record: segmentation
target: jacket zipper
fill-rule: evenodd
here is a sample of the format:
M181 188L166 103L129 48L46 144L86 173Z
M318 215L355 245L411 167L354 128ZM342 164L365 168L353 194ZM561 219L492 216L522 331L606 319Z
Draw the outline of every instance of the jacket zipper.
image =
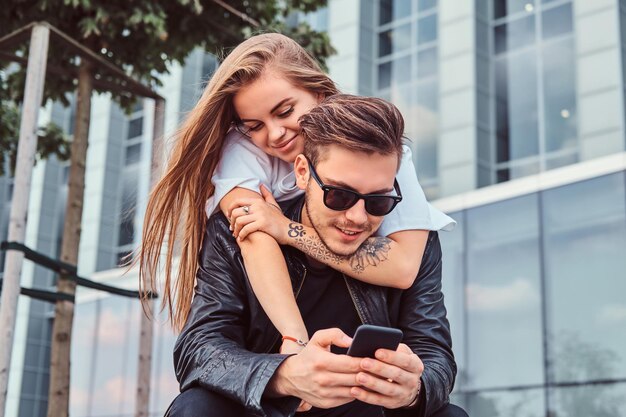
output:
M349 294L361 323L364 324L366 323L364 319L360 309L358 307L356 302L356 298L348 282L347 278L344 273L343 275L342 273L343 278L348 290Z
M299 295L305 279L306 279L307 271L306 267L303 266L304 272L304 274L301 281L299 286L296 290L295 295L296 300ZM273 341L270 345L270 346L266 352L267 353L271 353L272 347L276 344L277 344L281 337L280 332L277 337L275 337Z

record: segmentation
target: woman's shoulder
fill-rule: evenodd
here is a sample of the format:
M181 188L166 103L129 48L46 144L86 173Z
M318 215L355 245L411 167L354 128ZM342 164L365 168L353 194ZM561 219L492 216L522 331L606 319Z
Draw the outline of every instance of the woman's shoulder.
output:
M235 129L231 129L227 134L224 140L224 146L222 152L222 157L234 154L247 155L259 157L265 159L269 159L268 155L256 146L245 136Z

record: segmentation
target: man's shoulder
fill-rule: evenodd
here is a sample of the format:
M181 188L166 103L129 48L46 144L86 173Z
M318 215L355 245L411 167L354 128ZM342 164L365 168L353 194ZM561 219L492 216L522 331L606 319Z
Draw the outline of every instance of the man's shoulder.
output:
M206 223L204 240L205 244L211 242L219 242L222 246L239 248L230 230L230 224L228 220L221 210L218 210L210 216Z
M430 231L428 235L426 246L424 252L431 256L437 257L441 258L441 249L438 231Z
M217 228L222 228L226 227L227 230L229 226L229 224L228 220L221 210L217 210L208 218L207 223L207 229L208 227Z

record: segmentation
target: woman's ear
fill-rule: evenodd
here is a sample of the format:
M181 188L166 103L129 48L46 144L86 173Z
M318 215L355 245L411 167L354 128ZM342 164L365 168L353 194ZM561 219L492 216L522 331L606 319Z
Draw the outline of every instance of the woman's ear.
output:
M296 178L296 184L301 190L305 190L309 180L309 166L307 158L302 154L298 154L294 162L294 171Z

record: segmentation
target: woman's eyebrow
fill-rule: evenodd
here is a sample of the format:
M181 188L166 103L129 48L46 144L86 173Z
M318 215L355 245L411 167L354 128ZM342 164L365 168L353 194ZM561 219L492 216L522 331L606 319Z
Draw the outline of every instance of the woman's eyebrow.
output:
M273 113L279 108L286 102L292 99L293 98L289 97L282 100L271 109L270 113Z
M289 97L282 100L273 107L270 111L270 113L273 113L278 109L285 103L293 99L291 98L293 97ZM240 122L244 123L245 122L249 122L260 121L257 119L240 119Z

